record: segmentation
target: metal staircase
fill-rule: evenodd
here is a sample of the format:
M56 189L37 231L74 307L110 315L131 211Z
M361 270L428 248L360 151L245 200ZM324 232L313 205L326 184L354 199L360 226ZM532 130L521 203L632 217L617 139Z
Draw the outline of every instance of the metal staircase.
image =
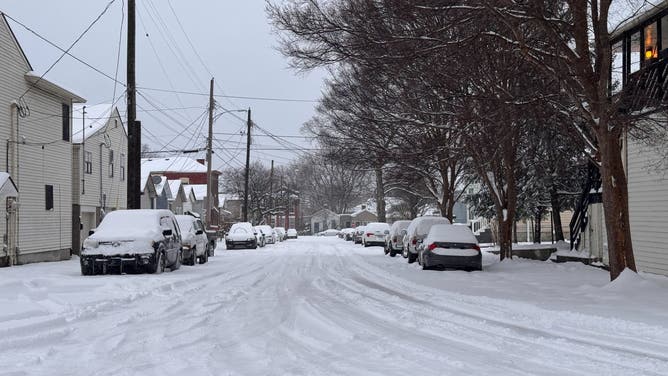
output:
M589 218L588 217L588 210L591 203L601 202L601 193L599 192L601 185L601 179L598 167L594 163L590 162L588 168L587 180L569 225L570 231L570 250L577 250L580 244L583 232L586 230Z

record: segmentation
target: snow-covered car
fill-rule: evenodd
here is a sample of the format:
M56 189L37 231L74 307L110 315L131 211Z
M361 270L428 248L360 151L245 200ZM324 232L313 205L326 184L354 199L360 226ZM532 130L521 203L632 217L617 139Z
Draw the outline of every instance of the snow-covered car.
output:
M292 228L290 229L288 229L286 233L286 238L289 239L296 239L298 238L298 234L296 229Z
M437 224L432 226L427 236L419 247L418 257L418 261L424 270L437 266L448 268L460 268L468 270L482 270L482 260L481 251L475 236L469 228L465 226L442 224Z
M202 223L200 219L190 215L176 215L175 217L181 230L182 242L183 263L187 265L195 265L199 261L200 264L207 263L209 254L208 250L209 242Z
M330 237L334 236L338 236L338 235L340 231L335 229L328 229L322 232L322 236Z
M371 222L366 225L364 234L362 238L362 243L365 248L372 245L379 245L384 246L386 237L389 233L390 227L387 223L381 222Z
M352 241L353 239L353 234L355 230L352 228L345 228L340 231L340 232L342 239L343 239L347 241Z
M226 249L232 249L238 247L256 249L258 245L256 236L255 231L251 223L247 222L239 222L233 224L225 238L226 244Z
M145 271L151 273L162 273L167 266L172 271L179 268L182 261L181 238L179 226L173 213L168 210L144 209L140 210L121 210L113 211L107 214L91 236L85 239L80 257L81 274L85 275L102 274L113 271L121 273L129 271Z
M264 247L266 244L266 237L263 231L260 227L261 226L254 226L258 247Z
M281 241L287 240L286 239L286 231L284 227L275 227L274 230L276 231L278 240Z
M258 227L261 229L265 236L265 244L275 244L277 241L277 235L273 228L271 226L267 225L259 225Z
M412 222L409 220L400 220L394 222L390 228L390 233L386 236L385 249L385 254L388 254L392 257L394 257L403 250L403 238L409 225Z
M414 263L417 259L418 252L417 248L422 242L429 232L430 228L434 225L439 224L443 224L450 225L450 222L447 218L438 216L421 216L423 217L418 217L412 220L406 230L406 236L404 236L402 253L403 257L408 259L408 263Z
M364 236L365 230L365 226L357 226L353 234L353 238L354 244L362 244L362 237Z

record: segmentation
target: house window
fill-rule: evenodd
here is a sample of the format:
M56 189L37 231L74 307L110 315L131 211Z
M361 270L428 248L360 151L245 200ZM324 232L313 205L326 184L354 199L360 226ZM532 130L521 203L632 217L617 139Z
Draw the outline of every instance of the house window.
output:
M640 39L641 35L640 31L639 31L631 35L630 48L630 66L629 64L630 69L629 73L634 73L640 69L641 53Z
M93 160L92 154L93 156L92 152L90 152L86 151L84 155L84 172L87 174L92 174L93 170L92 169L93 163L92 158Z
M644 28L644 47L643 52L644 56L644 60L648 60L653 59L658 57L657 32L657 24L658 23L654 22Z
M48 210L53 210L54 206L53 195L53 185L45 185L45 209Z
M125 154L121 154L120 157L119 164L120 164L119 168L120 174L120 180L123 181L125 180L125 172L126 158Z
M620 41L612 45L612 59L611 82L611 90L613 94L617 93L622 89L623 85L623 43L624 42ZM470 189L469 194L473 194L472 189Z
M62 139L65 141L70 141L70 109L69 105L65 104L62 104Z
M114 152L113 150L109 150L109 177L112 178L114 177Z

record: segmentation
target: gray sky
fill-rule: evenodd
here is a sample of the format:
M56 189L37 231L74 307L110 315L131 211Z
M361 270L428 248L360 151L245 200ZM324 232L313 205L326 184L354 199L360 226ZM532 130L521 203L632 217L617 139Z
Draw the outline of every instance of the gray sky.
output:
M198 53L216 80L215 94L238 96L318 100L325 72L318 71L305 75L298 75L288 67L287 60L275 49L276 39L266 18L264 0L137 0L137 83L140 87L203 93L208 93L210 74L194 52L179 25L179 21ZM138 117L144 127L143 142L158 150L192 122L196 122L169 146L168 150L205 147L206 115L197 120L206 110L208 97L146 90L139 90L146 97L138 96ZM0 4L1 10L63 48L68 48L102 11L110 0L74 0L58 1L24 0L19 1L3 0ZM126 1L116 0L102 17L72 50L72 54L111 76L115 75L123 5ZM251 107L253 120L261 127L276 135L298 135L302 124L312 116L315 103L216 98L218 104L228 109L243 109ZM87 99L89 104L111 102L114 94L114 82L67 56L44 77L71 90ZM246 126L239 120L226 113L215 122L214 133L234 133L238 135L221 134L213 136L221 141L213 147L226 146L226 151L217 151L214 167L241 166L245 159L245 138L237 134ZM63 54L9 19L11 26L36 72L41 74ZM287 164L301 153L279 150L252 150L252 160L262 160L267 166L273 158L277 164ZM286 148L267 137L259 136L254 139L255 148L275 149ZM126 25L124 23L118 80L125 83L125 65ZM298 138L286 138L291 142L310 147L306 140ZM188 109L155 111L155 107L162 109L193 107ZM125 112L125 104L122 98L118 109ZM122 87L116 86L116 98L122 93ZM240 112L235 115L245 119L246 113Z

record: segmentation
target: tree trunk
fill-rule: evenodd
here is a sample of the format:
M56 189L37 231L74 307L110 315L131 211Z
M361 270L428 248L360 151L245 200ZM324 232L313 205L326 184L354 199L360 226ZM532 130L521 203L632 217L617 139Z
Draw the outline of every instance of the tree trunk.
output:
M561 212L561 207L558 194L555 186L553 185L550 192L551 202L553 217L554 237L557 242L565 240L562 225L560 214Z
M607 232L608 251L610 267L610 279L615 280L626 267L636 272L636 267L633 252L631 237L628 204L628 190L626 177L623 164L619 139L615 134L603 129L598 133L599 147L602 164L600 169L603 189L602 196Z
M512 258L512 243L513 221L508 218L505 221L502 213L499 220L499 235L500 257L501 262L506 258Z
M542 228L542 220L544 209L544 207L540 206L539 205L536 209L535 213L534 222L535 222L534 226L534 230L533 243L536 244L540 244L542 240L541 238Z
M384 192L385 188L384 187L383 174L382 167L380 166L375 168L376 180L376 194L377 216L379 222L386 222L385 196Z

